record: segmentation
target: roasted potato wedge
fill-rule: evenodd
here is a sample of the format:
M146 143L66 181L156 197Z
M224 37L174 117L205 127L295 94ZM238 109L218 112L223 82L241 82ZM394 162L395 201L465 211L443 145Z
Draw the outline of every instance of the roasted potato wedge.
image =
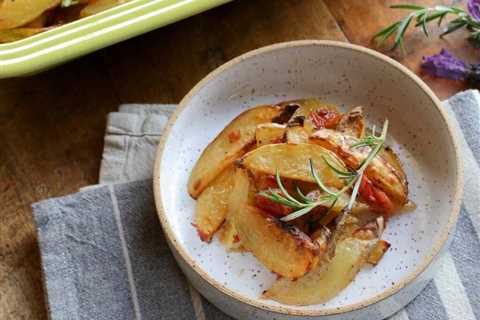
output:
M377 156L371 162L365 173L368 178L373 184L381 189L399 205L404 205L408 200L408 186L403 174L399 172L382 157ZM361 163L368 155L371 149L368 147L362 147L353 149L349 147L359 141L356 137L345 135L333 130L322 129L315 132L310 138L310 142L321 146L336 153L344 162L347 166L353 169L358 169Z
M250 170L267 174L274 175L278 167L281 177L309 182L315 182L310 170L309 163L309 159L312 159L315 169L325 185L340 188L345 184L330 167L325 162L324 157L329 159L330 163L335 164L339 170L346 170L343 162L332 152L319 146L310 144L272 144L260 147L248 153L241 159L240 164Z
M235 170L233 165L226 168L202 193L197 200L194 221L198 234L203 241L209 242L214 234L224 221L227 215L228 209L228 204L230 193L233 188Z
M377 265L383 257L386 252L389 248L390 248L391 244L384 240L379 240L376 244L372 249L368 257L367 261L368 263L373 265Z
M357 138L361 138L363 136L365 127L365 121L362 107L359 106L354 108L348 112L342 115L341 119L336 128L340 132L353 136Z
M297 279L307 273L318 261L318 246L305 234L295 227L288 226L283 224L277 219L260 210L255 207L244 205L235 216L235 224L242 246L253 254L265 267L279 275L291 279Z
M309 136L306 130L301 126L295 126L287 128L286 133L286 137L287 143L292 144L297 144L308 143L309 139Z
M11 29L22 26L32 21L41 15L47 10L57 6L61 3L61 0L3 0L0 4L0 30Z
M240 248L241 244L237 229L235 223L235 217L243 205L250 203L250 195L252 191L250 180L246 171L237 167L234 171L233 180L233 187L229 194L228 203L228 209L224 224L223 224L219 233L219 241L230 251L234 251Z
M319 110L324 109L332 111L338 112L337 106L333 105L324 103L317 99L314 98L310 99L306 99L296 100L283 103L285 104L296 105L300 106L298 108L292 116L290 121L293 122L298 121L299 118L303 119L303 126L307 132L307 133L311 134L314 130L314 126L310 117L310 114Z
M238 233L232 220L227 216L225 221L217 232L219 241L225 248L228 252L240 252L246 250L242 246Z
M324 303L334 297L341 291L348 286L365 263L371 248L375 245L375 241L367 241L354 238L346 238L336 244L335 254L329 263L319 264L318 267L312 270L303 277L294 281L284 278L279 279L263 294L263 298L274 300L278 302L290 305L310 305Z
M387 146L380 152L380 156L384 159L395 169L396 169L397 173L403 181L407 181L407 177L405 172L404 171L401 163L398 157L392 149L388 146Z
M253 108L242 113L228 125L223 130L205 149L195 165L189 178L188 187L189 194L196 199L200 194L215 178L222 171L245 153L248 146L255 142L255 133L256 129L259 124L271 122L271 120L282 112L282 108L268 105Z
M286 125L282 124L272 123L264 123L266 124L261 124L257 126L255 134L256 142L258 147L269 144L282 143L284 138L286 129Z

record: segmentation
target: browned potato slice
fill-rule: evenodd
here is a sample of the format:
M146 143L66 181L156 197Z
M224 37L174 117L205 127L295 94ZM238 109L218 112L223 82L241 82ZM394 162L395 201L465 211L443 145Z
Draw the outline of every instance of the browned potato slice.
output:
M232 217L236 216L242 206L247 204L251 204L250 198L250 194L252 190L250 179L246 170L239 168L235 168L234 181L233 188L230 194L228 201L228 207L229 213Z
M295 144L308 143L309 137L308 133L307 132L303 127L299 126L288 127L286 133L287 143L291 144Z
M380 188L397 203L401 205L405 204L408 199L408 185L401 172L399 172L382 157L376 156L371 162L365 173L368 178L377 186ZM359 140L352 136L345 135L337 131L325 129L322 129L315 132L310 138L310 142L316 144L333 151L344 161L346 165L353 169L358 169L361 163L368 155L371 149L366 147L352 149L350 146Z
M268 144L281 143L284 137L286 129L286 125L273 123L264 123L266 124L261 124L257 126L255 134L256 142L258 147Z
M218 231L218 238L220 242L225 248L228 251L232 252L245 251L241 244L240 237L239 239L238 233L232 220L227 217L227 218Z
M246 171L237 167L234 171L233 180L233 188L230 192L228 200L228 209L224 224L219 232L219 241L230 251L236 251L241 247L241 243L235 223L235 217L243 206L249 203L249 199L251 191L250 181Z
M228 204L230 193L233 187L235 170L233 166L230 166L223 171L202 193L199 197L196 203L196 210L194 219L194 223L197 229L198 234L203 241L210 241L213 235L224 221L228 211Z
M391 148L387 146L380 152L380 156L388 162L391 166L397 170L397 172L402 180L406 181L407 177L404 171L400 161L398 157Z
M341 119L336 129L341 132L358 138L362 137L364 133L365 123L363 111L364 109L360 106L354 108L348 112L342 115Z
M373 265L377 265L380 261L386 252L390 247L391 245L387 241L383 240L379 240L373 248L370 253L367 260L368 263Z
M295 279L301 277L309 271L318 261L318 246L312 242L308 236L295 227L290 227L282 224L277 219L270 216L266 213L252 206L244 205L235 216L235 225L239 235L242 246L253 254L265 267L281 276L291 279Z
M303 277L293 281L285 278L281 278L274 283L263 295L264 298L273 300L290 305L310 305L324 303L334 297L341 291L348 286L365 263L371 247L374 245L375 241L367 241L354 238L347 238L337 243L334 256L329 263L319 264L318 267L312 270Z
M0 30L11 29L27 24L38 17L47 10L57 6L61 3L61 0L3 0L0 4Z
M269 105L255 107L255 108L246 111L241 114L228 125L223 130L208 146L203 152L193 169L188 184L188 189L189 193L193 198L197 198L200 194L215 178L222 171L245 153L248 146L255 142L255 133L256 129L259 124L271 122L272 119L280 114L282 110L280 107L276 107Z
M342 187L344 183L330 167L325 163L324 156L340 170L346 170L344 164L335 154L328 150L319 146L311 144L272 144L260 147L248 153L242 158L241 163L245 167L253 171L274 175L278 169L282 177L297 180L308 182L316 182L311 174L309 163L309 159L312 159L317 173L326 186Z
M315 112L321 109L325 109L339 112L336 106L331 104L327 104L317 99L311 98L313 99L306 99L284 102L290 104L296 104L300 106L291 117L291 121L295 121L297 117L304 117L304 124L303 126L309 135L314 131L314 127L312 122L309 116L311 112Z
M23 39L44 31L49 29L47 28L18 28L14 29L2 30L0 32L0 43L6 43L15 41Z

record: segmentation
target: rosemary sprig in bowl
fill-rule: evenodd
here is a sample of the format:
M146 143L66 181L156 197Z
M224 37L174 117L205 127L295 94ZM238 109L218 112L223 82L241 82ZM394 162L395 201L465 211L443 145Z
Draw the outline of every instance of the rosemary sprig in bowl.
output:
M276 171L276 181L280 191L273 189L269 189L265 191L259 192L259 195L277 203L281 204L294 209L294 211L286 216L282 217L280 220L286 222L296 219L310 212L319 206L329 206L331 210L342 194L353 188L349 201L347 205L347 210L351 210L355 202L364 173L371 162L378 154L384 145L388 129L388 120L385 120L381 134L377 137L374 126L372 129L372 134L349 147L352 148L368 147L371 149L367 157L361 163L359 167L356 171L343 171L334 166L328 159L323 158L327 165L338 175L346 180L346 184L341 190L337 191L330 190L322 181L318 175L314 167L313 161L309 158L309 163L311 174L320 190L322 195L316 199L311 199L303 194L298 185L296 189L298 195L298 199L291 195L286 189L281 180L280 174L278 168Z

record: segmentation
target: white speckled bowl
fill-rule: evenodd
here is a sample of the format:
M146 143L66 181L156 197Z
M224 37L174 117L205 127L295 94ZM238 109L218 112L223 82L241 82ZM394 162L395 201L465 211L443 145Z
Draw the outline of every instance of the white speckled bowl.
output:
M348 44L326 41L298 41L279 44L256 50L239 57L218 68L193 88L183 100L170 120L159 147L154 175L155 198L160 219L177 261L193 285L208 299L229 315L239 319L310 319L319 317L323 319L382 319L394 313L414 298L428 282L440 254L447 245L459 211L462 181L462 171L457 144L439 101L422 81L400 64L374 51ZM378 125L386 117L390 120L389 143L400 155L409 178L411 198L419 207L412 213L395 216L389 223L383 237L393 245L377 267L363 269L353 283L328 303L303 307L282 305L273 301L259 299L260 294L276 279L251 254L227 253L216 239L210 244L201 242L191 224L195 202L187 193L187 181L191 170L200 153L225 125L243 110L255 105L305 97L319 97L324 101L337 104L345 110L355 105L363 105L369 121Z

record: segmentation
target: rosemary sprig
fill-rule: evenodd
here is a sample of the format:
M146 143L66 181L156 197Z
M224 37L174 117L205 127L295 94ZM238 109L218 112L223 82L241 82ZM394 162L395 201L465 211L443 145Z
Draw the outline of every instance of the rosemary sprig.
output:
M464 10L459 7L438 5L433 7L426 7L409 4L390 5L390 8L412 10L412 11L401 20L394 23L374 35L373 39L376 41L378 46L382 46L386 40L395 34L394 42L390 50L394 50L400 47L404 51L403 43L406 31L412 22L414 20L414 27L420 27L427 38L429 35L427 24L432 21L437 20L438 26L440 26L445 17L449 15L455 16L456 18L448 23L446 29L441 33L440 37L448 34L465 27L472 31L471 39L474 33L480 31L480 24L474 19Z
M359 169L357 171L357 175L355 184L347 207L349 210L352 208L359 190L360 185L363 178L364 173L370 163L376 156L379 153L383 146L386 138L389 123L388 120L385 120L382 131L381 135L378 137L375 136L375 128L372 129L372 135L366 138L373 137L367 141L372 141L370 147L372 148L369 154L362 162Z
M309 159L310 172L320 190L324 193L316 200L311 199L304 195L300 188L296 185L296 190L299 200L290 194L284 186L281 180L279 170L276 170L276 181L281 193L274 189L269 189L258 194L277 203L296 209L292 212L279 220L286 222L296 219L308 213L316 207L329 204L329 211L333 208L341 195L353 187L353 190L347 206L347 210L351 210L356 199L364 173L370 163L380 151L385 141L388 129L388 120L386 120L380 136L376 136L374 126L372 129L372 134L361 140L350 148L356 148L362 146L369 146L371 150L368 155L362 162L358 170L354 172L341 170L334 165L325 157L322 158L328 166L340 177L347 179L347 183L340 191L332 191L322 182L315 169L312 160Z
M321 196L316 200L314 201L303 194L299 187L297 185L297 192L302 201L298 200L287 191L282 182L280 176L278 168L275 175L277 184L281 191L281 193L274 189L270 189L260 192L259 195L278 203L295 209L295 211L280 219L283 221L291 221L309 212L320 205L325 205L335 200L334 195L336 194L328 190L322 183L318 186L323 190L328 191L327 194ZM316 174L312 164L310 165L312 176L316 176Z

